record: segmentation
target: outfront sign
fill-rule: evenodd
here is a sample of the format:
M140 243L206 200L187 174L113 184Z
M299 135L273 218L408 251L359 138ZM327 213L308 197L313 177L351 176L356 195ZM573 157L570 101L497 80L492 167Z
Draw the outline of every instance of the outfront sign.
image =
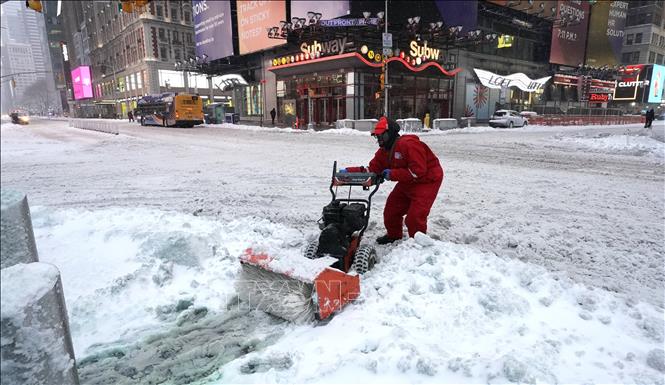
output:
M505 76L495 74L488 71L478 69L474 69L474 71L483 85L489 88L499 89L503 88L516 87L524 91L533 92L543 87L543 85L552 77L550 76L537 79L532 79L522 73L517 73Z

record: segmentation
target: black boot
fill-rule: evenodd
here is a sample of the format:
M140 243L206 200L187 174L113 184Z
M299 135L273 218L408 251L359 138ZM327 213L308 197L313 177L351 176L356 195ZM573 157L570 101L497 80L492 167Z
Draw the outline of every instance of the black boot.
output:
M386 234L376 239L377 244L381 245L390 244L400 239L392 238L391 238Z

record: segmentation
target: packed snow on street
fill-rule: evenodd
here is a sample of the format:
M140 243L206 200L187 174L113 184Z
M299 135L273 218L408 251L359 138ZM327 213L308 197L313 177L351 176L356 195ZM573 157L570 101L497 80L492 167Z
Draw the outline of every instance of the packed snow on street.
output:
M361 296L324 324L292 324L243 305L234 288L240 269L238 258L248 246L300 251L318 235L317 219L331 198L329 188L333 162L343 166L366 165L378 146L368 132L349 130L306 131L222 124L183 129L119 123L119 136L72 128L64 121L34 119L28 126L11 125L4 117L1 127L1 185L27 194L40 260L57 266L61 273L81 384L354 383L616 383L663 384L665 368L663 348L665 146L639 125L495 129L481 127L417 133L439 157L447 174L429 218L429 232L390 246L378 246L379 264L361 278ZM383 234L382 209L394 183L379 186L365 243Z

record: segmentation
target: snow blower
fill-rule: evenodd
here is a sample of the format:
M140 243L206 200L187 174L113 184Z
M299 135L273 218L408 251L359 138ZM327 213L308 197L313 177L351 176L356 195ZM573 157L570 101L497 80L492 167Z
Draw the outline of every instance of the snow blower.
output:
M372 245L360 243L369 223L371 200L382 181L381 177L373 173L361 173L337 172L337 162L334 162L330 190L333 200L324 207L322 216L318 222L321 232L317 240L308 244L303 253L299 252L295 255L278 257L267 252L249 249L240 257L241 274L236 286L240 297L252 308L259 309L290 321L299 322L325 319L359 296L360 290L359 276L372 268L376 262L376 251ZM370 192L367 198L352 198L351 193L354 186ZM349 187L348 197L340 197L337 193L338 187Z

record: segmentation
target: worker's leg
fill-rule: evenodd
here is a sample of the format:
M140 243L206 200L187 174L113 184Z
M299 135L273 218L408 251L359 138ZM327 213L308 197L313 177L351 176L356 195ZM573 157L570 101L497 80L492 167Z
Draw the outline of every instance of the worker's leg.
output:
M417 232L427 233L427 219L433 204L437 197L441 182L434 183L416 185L412 186L411 197L411 203L408 209L405 221L407 226L410 237L414 237Z
M402 239L403 216L407 214L411 201L406 190L402 184L398 183L388 197L386 201L386 205L384 209L384 224L386 228L388 237L395 239Z

